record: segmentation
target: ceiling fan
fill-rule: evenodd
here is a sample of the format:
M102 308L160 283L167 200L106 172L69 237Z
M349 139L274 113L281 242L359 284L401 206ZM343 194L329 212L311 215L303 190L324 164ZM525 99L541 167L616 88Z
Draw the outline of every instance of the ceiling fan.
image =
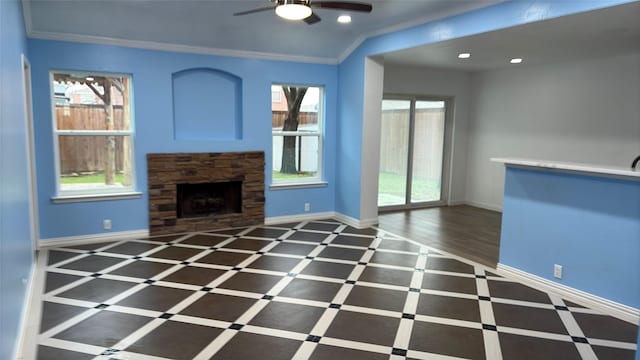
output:
M275 10L276 14L281 17L290 20L302 20L310 25L321 21L321 18L313 12L312 8L317 8L364 12L372 12L372 4L353 2L329 1L295 0L269 0L275 4L275 7L271 6L235 13L232 15L237 16L272 10Z

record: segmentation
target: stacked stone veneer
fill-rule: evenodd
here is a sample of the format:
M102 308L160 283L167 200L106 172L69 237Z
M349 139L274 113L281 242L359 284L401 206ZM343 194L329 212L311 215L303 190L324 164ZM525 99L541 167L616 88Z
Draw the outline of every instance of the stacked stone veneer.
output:
M265 164L263 152L230 152L228 153L184 153L162 154L148 154L147 159L149 202L149 230L151 235L197 231L202 231L232 227L264 224L264 168ZM225 214L194 218L177 218L177 184L191 184L225 182L230 181L242 181L242 213Z

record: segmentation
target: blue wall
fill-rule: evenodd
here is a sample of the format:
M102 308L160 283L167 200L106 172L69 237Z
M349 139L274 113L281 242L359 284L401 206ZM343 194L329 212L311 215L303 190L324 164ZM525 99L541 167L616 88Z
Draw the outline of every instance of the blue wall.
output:
M533 170L507 167L506 176L499 263L593 294L636 308L640 308L640 181L622 180L539 170ZM556 279L552 276L554 263L563 265L563 279Z
M325 134L323 175L329 185L323 188L266 191L266 217L301 214L306 201L311 203L313 212L334 211L336 127L337 66L188 54L41 40L29 40L29 49L32 59L32 69L38 181L41 239L102 233L102 219L111 218L114 231L142 230L148 228L148 204L145 154L149 153L168 152L218 152L256 150L265 151L267 161L266 182L271 183L271 83L322 85L325 90ZM51 197L55 196L55 179L49 75L50 70L73 70L129 73L133 77L135 138L135 165L137 188L145 195L138 199L56 204L51 203ZM235 140L174 139L172 74L185 69L213 69L235 75L242 80L242 138Z
M362 172L362 151L378 151L378 144L365 144L362 140L363 117L364 89L364 61L366 57L450 39L472 35L527 23L615 5L629 2L633 0L563 1L548 0L544 1L525 1L516 0L505 2L492 6L370 38L365 41L339 65L339 91L341 100L338 104L339 130L338 152L340 156L337 163L338 173L336 196L336 211L357 219L360 217L360 180Z
M21 4L18 0L4 1L0 2L0 191L0 359L12 359L14 354L26 292L26 288L21 281L30 277L32 261L32 245L30 236L29 213L29 190L27 184L27 170L26 133L23 70L22 72L21 53L26 55L27 47Z

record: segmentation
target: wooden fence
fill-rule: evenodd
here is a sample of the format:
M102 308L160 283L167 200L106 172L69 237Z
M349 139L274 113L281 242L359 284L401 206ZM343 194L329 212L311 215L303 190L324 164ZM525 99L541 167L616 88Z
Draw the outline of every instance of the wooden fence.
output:
M442 158L443 154L444 112L439 109L417 109L415 115L415 132L413 169L415 174L421 178L437 178L441 177ZM409 134L409 116L407 110L387 110L382 112L381 137L381 154L380 171L402 175L406 175L407 161L407 153Z
M61 174L65 175L95 172L100 172L104 170L104 164L107 136L59 136L59 151L61 162ZM55 107L57 125L59 130L106 130L104 106L98 105L62 105ZM115 136L116 158L116 172L123 171L123 141L129 141L120 136ZM123 123L123 113L122 106L114 106L114 129L122 129Z

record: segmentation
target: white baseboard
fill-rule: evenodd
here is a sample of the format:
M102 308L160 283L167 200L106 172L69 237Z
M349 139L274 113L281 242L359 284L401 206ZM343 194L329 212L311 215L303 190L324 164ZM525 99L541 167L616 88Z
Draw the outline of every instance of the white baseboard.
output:
M548 292L554 293L565 299L615 317L633 324L638 325L640 318L640 309L638 309L597 296L565 285L554 282L530 273L499 263L497 266L497 273L521 282L526 285Z
M318 220L332 218L359 229L368 227L378 224L378 218L359 220L337 212L319 212L321 213L301 214L285 216L271 217L265 218L265 225L275 225L285 223L308 221Z
M365 219L359 220L341 213L335 213L335 218L340 221L346 224L356 228L360 229L376 225L378 224L378 219L377 217L369 219Z
M55 247L75 245L80 245L110 241L116 241L140 238L145 238L149 236L149 231L145 229L143 230L137 230L94 234L75 236L54 238L44 239L40 239L38 244L39 248L46 247Z
M25 349L29 348L30 344L30 339L28 335L29 324L33 317L31 309L34 303L39 302L39 289L36 288L37 282L35 278L38 269L36 261L32 261L28 282L25 285L26 292L22 308L22 312L20 318L20 323L18 331L18 338L15 347L14 359L28 359L23 356Z
M265 225L275 225L285 223L293 223L297 222L318 220L330 218L335 218L335 212L321 212L317 213L300 214L292 215L272 217L265 218Z

